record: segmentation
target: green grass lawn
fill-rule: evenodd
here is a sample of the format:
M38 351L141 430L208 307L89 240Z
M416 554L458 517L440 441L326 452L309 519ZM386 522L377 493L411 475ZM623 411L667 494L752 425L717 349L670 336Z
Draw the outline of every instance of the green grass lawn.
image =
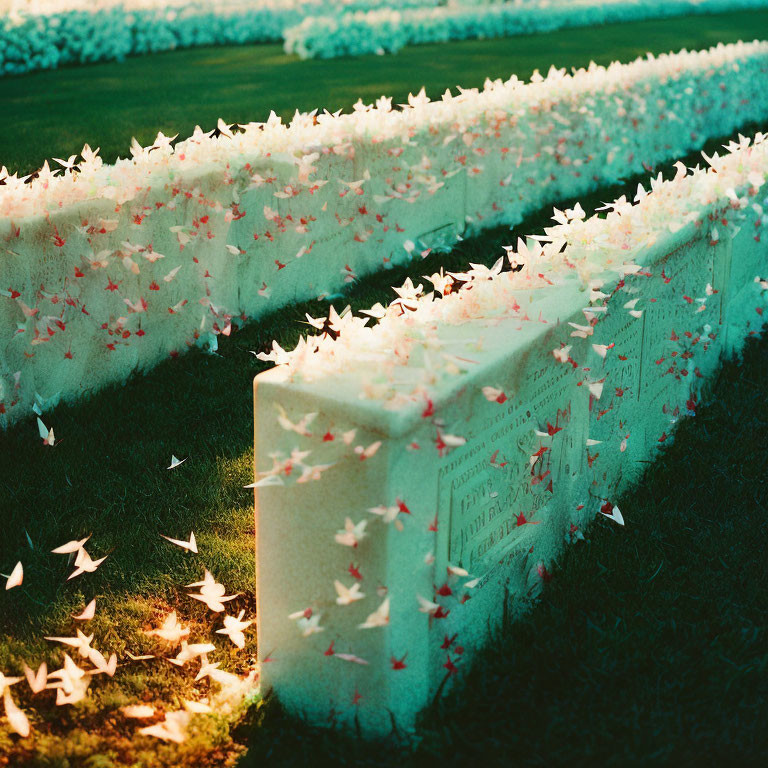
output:
M624 530L598 522L588 531L588 542L564 554L542 604L529 618L504 631L461 689L425 716L422 742L404 757L395 744L371 745L306 727L284 716L274 701L253 709L233 733L239 715L197 722L194 735L181 750L135 734L115 708L139 700L171 708L206 687L162 661L121 667L113 681L97 679L85 704L56 710L48 696L29 699L20 684L14 693L33 715L34 738L26 744L4 734L0 718L0 764L59 768L117 766L222 766L249 745L241 765L390 764L401 758L412 763L470 764L489 754L493 763L663 765L675 758L681 765L723 764L736 754L751 766L766 749L767 683L765 555L768 456L761 446L768 419L762 375L768 361L768 343L751 343L744 366L727 365L710 406L681 428L675 443L640 488L620 503L629 524ZM7 574L19 558L25 565L25 585L0 596L0 670L12 675L24 659L60 664L62 654L41 636L73 633L74 615L95 595L99 608L89 630L102 651L154 652L158 648L144 632L173 607L193 628L193 640L207 639L214 624L200 605L186 597L181 586L199 579L205 566L239 597L233 607L252 616L254 575L252 495L241 487L252 480L252 377L264 367L248 351L267 348L274 337L289 348L304 329L304 311L318 317L328 306L314 302L282 310L225 340L215 357L195 352L73 407L60 407L45 417L61 441L53 450L41 446L33 421L0 434L0 569ZM477 85L486 74L529 73L532 67L630 58L650 48L657 51L758 35L768 16L755 13L631 25L528 38L409 49L392 58L302 63L283 56L274 47L196 50L0 81L1 161L29 168L46 156L65 154L87 140L114 153L135 134L148 140L155 130L188 132L196 121L210 126L219 114L235 121L264 117L269 103L281 111L321 103L333 107L388 92L403 95L426 82L433 92L457 81ZM393 298L390 286L439 268L460 269L470 261L491 264L516 236L540 231L550 217L547 210L510 231L499 228L458 246L453 252L371 277L353 287L348 300L357 309ZM98 571L67 583L67 559L48 552L65 541L90 534L92 556L110 555ZM255 632L243 652L233 654L220 636L218 658L229 669L247 671L255 655ZM583 200L586 211L635 188L636 177ZM201 554L192 557L160 539L160 532L184 539L194 529ZM174 472L165 470L172 453L189 460ZM268 62L284 87L265 82Z
M591 59L600 64L685 48L692 49L768 36L768 10L642 22L563 31L533 36L410 47L393 56L307 61L286 55L278 45L194 49L129 59L124 62L82 66L0 80L0 166L29 173L47 159L78 153L84 143L100 148L106 161L127 155L132 135L146 146L161 129L166 135L189 136L197 123L207 130L215 127L218 118L242 123L267 119L271 109L288 120L296 110L349 108L359 97L368 103L385 93L400 102L423 86L437 99L446 88L481 86L486 77L507 79L512 73L527 79L536 67L545 73L552 64L561 67L586 66Z

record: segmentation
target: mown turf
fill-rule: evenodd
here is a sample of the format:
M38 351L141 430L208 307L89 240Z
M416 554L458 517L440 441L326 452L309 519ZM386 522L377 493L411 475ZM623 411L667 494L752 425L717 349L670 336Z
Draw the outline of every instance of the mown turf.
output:
M0 594L0 671L19 672L21 660L61 662L42 635L72 633L71 617L94 595L99 601L94 644L104 651L157 651L144 632L172 607L193 624L195 641L206 640L216 623L180 589L208 567L230 590L245 593L235 605L252 615L254 574L252 496L241 487L252 480L251 377L265 367L248 352L267 348L275 337L288 349L305 329L304 311L318 317L328 305L313 302L283 309L225 340L215 357L195 352L74 407L61 407L45 417L61 441L53 450L41 446L34 422L21 423L0 437L0 570L7 572L21 558L26 570L24 587ZM756 531L765 522L752 511L766 499L748 482L766 468L764 457L741 469L713 463L706 451L699 459L691 446L736 444L744 461L756 448L747 436L760 434L759 422L724 424L705 416L706 433L689 438L688 454L668 459L667 477L678 477L667 491L643 489L623 504L630 524L625 531L595 529L593 551L566 556L564 569L540 611L505 640L504 654L493 650L467 688L427 720L418 759L470 759L477 750L516 748L531 761L569 749L568 743L546 743L546 724L573 739L584 738L598 751L609 749L616 729L625 730L632 755L650 756L631 732L643 713L622 699L607 730L583 702L602 702L613 685L644 702L655 695L677 718L652 720L658 738L673 744L684 721L656 678L641 673L641 666L677 658L681 701L692 708L688 717L712 724L715 715L708 702L695 702L696 687L685 686L701 667L684 654L698 654L698 631L720 607L706 602L716 594L727 595L717 557L750 563L759 557L759 536L741 537L744 524ZM35 712L35 748L19 752L19 742L0 736L0 766L4 749L28 766L77 766L94 753L108 765L161 766L223 764L249 735L245 728L232 743L227 719L207 724L181 753L144 737L132 738L134 726L126 726L114 708L141 698L172 709L195 688L188 676L157 662L121 669L114 681L96 680L88 704L60 714L48 698L32 699L18 686L22 701ZM308 763L312 754L387 764L393 750L353 745L335 735L309 733L270 704L250 735L252 761L278 765ZM548 223L549 210L522 223L513 234L503 227L461 244L452 252L372 276L353 288L348 299L357 310L393 298L390 286L439 268L460 269L470 261L491 264L517 235L537 232ZM55 545L90 533L92 556L111 555L97 572L67 583L67 558L48 553ZM658 510L667 510L672 520L709 510L714 494L722 505L707 515L723 523L730 537L719 551L715 528L703 540L697 526L682 522L667 544L660 544ZM732 370L725 382L740 388L718 405L766 421L763 403L741 388L757 375L768 350L763 343L752 369ZM765 664L757 654L765 635L748 622L750 604L735 603L734 626L749 629L728 658L738 666ZM659 564L658 550L673 546L682 552L708 546L714 559L668 560L651 584L667 585L661 596L641 585ZM730 662L719 663L722 646L704 648L713 691L727 698ZM730 706L717 725L756 740L750 713ZM254 657L254 635L244 652L234 655L219 636L219 656L229 668L246 670ZM159 532L185 539L191 529L196 533L201 554L189 556L159 538ZM636 178L585 198L585 210L636 188ZM570 665L579 707L563 704L562 665ZM673 631L664 615L664 600L680 601ZM190 459L176 471L165 470L172 453ZM595 580L606 590L617 586L611 601L595 590ZM673 581L687 569L678 593ZM745 592L759 609L759 593ZM510 742L512 731L529 741ZM602 630L584 630L587 619ZM614 664L619 685L607 673ZM700 603L707 612L691 611Z
M84 143L100 148L107 162L128 154L131 136L148 145L160 129L167 135L189 136L197 123L209 131L220 117L231 123L266 120L271 109L288 120L296 110L349 108L359 97L369 103L383 94L395 97L396 104L425 85L429 94L436 98L447 88L481 86L486 77L507 79L512 73L527 79L535 68L586 66L591 59L602 65L618 60L625 62L646 54L691 49L768 36L768 11L749 11L719 15L648 21L562 31L540 35L409 47L392 56L305 62L284 53L279 45L190 49L108 63L0 79L0 166L29 173L51 157L65 158L80 151Z

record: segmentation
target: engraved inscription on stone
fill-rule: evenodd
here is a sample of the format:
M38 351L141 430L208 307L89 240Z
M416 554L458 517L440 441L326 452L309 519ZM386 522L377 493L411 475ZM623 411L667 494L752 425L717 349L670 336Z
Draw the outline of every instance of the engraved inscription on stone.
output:
M645 319L642 348L640 396L652 412L677 399L684 388L682 384L688 373L687 359L699 356L708 346L707 327L719 323L722 292L706 297L705 311L697 311L701 305L698 299L704 297L706 284L714 281L712 261L703 269L700 259L691 259L691 249L700 247L698 240L681 247L667 257L656 269L664 272L665 284L657 290L655 302L649 303L645 309ZM694 296L686 295L683 286L694 293L699 285L699 292Z
M447 512L449 529L447 558L449 562L467 569L475 576L482 576L519 538L523 521L541 522L541 510L548 505L560 478L568 478L577 468L571 464L578 454L577 439L568 427L571 423L570 393L573 384L571 371L565 366L549 365L532 374L529 392L520 392L514 399L500 406L497 413L486 417L463 447L449 454L439 472L438 501L442 515ZM551 438L543 440L535 435L534 429L546 429L547 423L562 430ZM548 448L540 457L534 457L543 445Z

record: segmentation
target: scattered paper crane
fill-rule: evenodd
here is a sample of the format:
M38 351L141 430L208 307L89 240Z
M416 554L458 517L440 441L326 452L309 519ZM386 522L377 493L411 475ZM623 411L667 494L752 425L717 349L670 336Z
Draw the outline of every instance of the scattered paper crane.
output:
M153 736L164 741L171 741L177 743L182 743L186 738L187 732L187 728L192 717L191 713L184 710L166 713L165 720L156 724L139 729L139 733L149 736Z
M6 716L11 727L21 738L26 738L29 734L31 729L29 721L24 712L16 705L11 696L8 686L14 683L9 683L10 678L5 678L6 685L3 697ZM15 678L13 682L18 682L19 678Z
M165 618L159 629L150 629L147 634L159 638L172 646L177 645L183 640L186 640L189 636L189 627L185 627L180 623L175 611L171 611Z
M363 629L373 628L387 626L389 623L389 608L390 602L388 596L381 604L378 609L369 615L364 623L358 625L358 628Z
M35 673L26 663L23 666L24 673L29 686L33 694L37 694L46 689L48 678L47 665L44 661Z
M76 555L75 564L75 570L70 575L67 580L70 580L84 573L92 573L107 559L107 555L97 560L92 559L85 549L80 549Z
M338 580L334 580L334 586L337 593L336 603L339 605L348 605L365 597L365 594L360 591L360 586L359 582L355 582L349 589L341 582Z
M88 657L91 649L90 645L93 640L94 635L87 636L78 628L75 637L46 636L45 639L50 641L67 645L77 650L79 655L84 658Z
M128 705L120 708L120 710L126 718L137 719L147 719L153 717L155 714L155 708L148 705Z
M83 549L85 545L91 537L90 535L81 540L72 540L52 550L52 553L59 554L68 554L75 553Z
M47 446L53 447L55 443L54 428L48 429L38 416L37 421L39 435L42 440L44 445Z
M236 617L228 615L224 615L224 628L216 630L217 633L229 636L230 640L240 649L244 648L245 644L245 636L243 631L253 624L253 620L243 621L245 611L242 609Z
M334 538L336 542L343 545L353 547L357 547L359 543L366 535L365 530L367 524L367 520L363 520L356 524L348 517L345 520L345 529L337 531Z
M625 524L624 519L618 507L615 504L609 512L600 511L601 514L609 519L622 526L626 525Z
M198 551L194 532L191 532L189 540L185 541L172 538L162 534L160 534L162 538L179 547L197 555Z
M5 588L6 591L19 586L23 583L24 572L22 563L19 561L14 568L11 573L7 578Z
M87 621L93 619L95 614L96 604L96 600L94 597L88 604L85 608L80 614L73 616L74 619L80 621Z
M206 568L203 580L187 585L187 587L200 587L200 593L190 593L189 596L200 601L205 603L211 611L218 612L223 612L225 609L223 603L234 599L239 595L225 595L225 589L223 585L216 582L214 578Z
M95 571L108 557L106 556L94 561L90 556L85 549L85 544L91 537L90 535L81 540L72 540L52 550L52 553L59 554L76 554L74 565L76 570L66 580L70 580L86 572L91 573Z

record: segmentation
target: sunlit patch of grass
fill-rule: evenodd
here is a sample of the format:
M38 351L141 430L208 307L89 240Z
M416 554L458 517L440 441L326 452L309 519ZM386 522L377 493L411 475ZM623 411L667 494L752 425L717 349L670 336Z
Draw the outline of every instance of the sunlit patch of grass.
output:
M113 760L126 765L169 766L186 764L177 760L196 760L191 765L223 765L242 749L231 740L230 728L242 718L246 705L245 700L212 716L197 716L189 728L189 737L182 746L161 744L154 738L135 734L139 727L162 720L165 713L182 708L185 700L198 701L218 692L218 685L207 678L195 682L194 673L199 665L195 661L180 669L165 659L178 653L178 646L171 646L148 634L174 609L182 623L190 628L189 642L213 642L217 647L215 657L225 669L245 675L253 668L256 646L255 635L251 634L243 651L237 649L224 637L213 632L222 623L200 604L178 593L170 604L158 598L137 596L108 600L91 621L78 627L94 637L93 645L106 654L117 653L121 662L115 677L95 676L85 700L70 707L56 708L53 703L56 692L45 692L34 697L25 687L17 686L13 693L33 722L32 736L22 741L10 735L0 722L0 749L27 765L80 765L80 760ZM61 665L66 650L79 662L76 652L38 638L22 642L11 638L0 646L0 668L20 672L25 661L35 666L46 660L51 671ZM129 720L119 711L121 707L138 702L155 707L156 716L146 721ZM72 636L77 622L61 617L51 621L47 631L55 635ZM253 613L253 597L246 595L232 605ZM136 655L153 654L156 658L144 661L130 661L126 652Z

